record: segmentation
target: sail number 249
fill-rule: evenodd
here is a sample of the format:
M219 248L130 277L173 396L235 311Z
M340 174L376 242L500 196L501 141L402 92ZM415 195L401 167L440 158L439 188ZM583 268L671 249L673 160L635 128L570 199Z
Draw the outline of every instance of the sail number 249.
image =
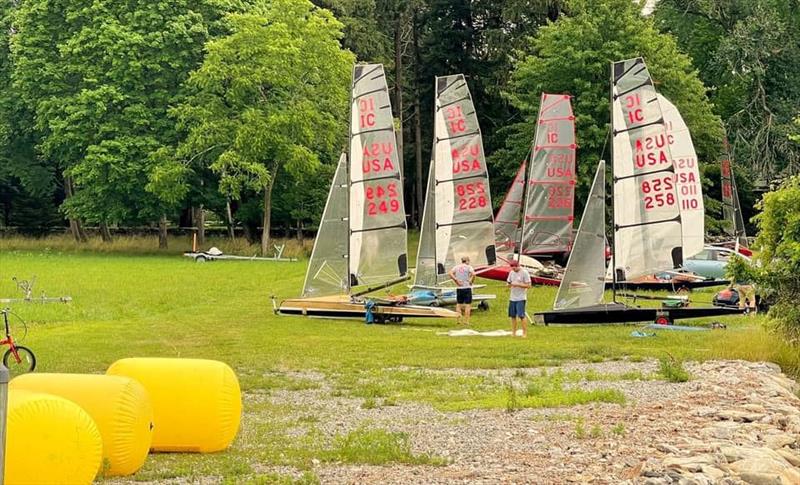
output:
M365 196L367 200L367 214L370 216L376 216L380 214L395 213L400 210L400 203L398 197L399 193L395 182L392 182L385 185L379 184L372 186L365 187Z

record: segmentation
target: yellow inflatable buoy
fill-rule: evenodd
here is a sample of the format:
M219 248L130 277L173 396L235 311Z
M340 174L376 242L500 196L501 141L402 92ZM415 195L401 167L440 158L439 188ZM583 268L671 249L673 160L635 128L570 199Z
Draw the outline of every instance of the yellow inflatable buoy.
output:
M201 359L151 358L128 358L117 361L109 367L107 374L126 376L137 380L145 387L153 403L154 415L154 431L151 449L155 451L212 452L226 449L234 439L239 427L242 406L240 389L237 377L231 368L222 362Z
M24 484L90 484L101 467L102 441L98 429L91 417L79 406L73 402L57 396L20 390L10 390L8 399L5 485Z
M105 476L119 476L133 474L142 466L148 454L152 442L153 410L149 396L143 386L136 380L120 376L73 374L25 374L13 379L10 384L10 388L53 394L75 402L93 418L101 434L103 442L103 461L101 474Z

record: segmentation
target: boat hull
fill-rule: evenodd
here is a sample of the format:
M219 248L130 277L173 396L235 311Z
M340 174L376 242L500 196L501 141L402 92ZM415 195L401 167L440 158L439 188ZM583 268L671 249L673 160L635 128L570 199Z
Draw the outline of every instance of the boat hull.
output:
M510 266L494 266L486 269L478 269L476 272L479 277L503 282L507 281L508 275L511 270ZM561 281L560 279L555 278L531 275L531 280L533 285L559 286Z
M695 281L645 281L635 282L629 281L621 282L617 282L617 290L638 290L661 291L679 291L685 289L689 290L722 286L726 286L730 284L730 280L699 280ZM606 289L613 289L614 283L608 280L606 283Z
M456 290L437 291L415 290L408 295L409 302L414 305L425 306L453 306L457 304L456 294ZM472 294L472 303L478 303L481 308L488 305L488 303L481 303L496 299L496 295L492 294Z
M676 320L720 316L725 316L742 314L745 310L736 308L708 307L654 308L637 308L615 303L610 303L575 309L568 309L534 313L534 319L537 323L552 324L600 324L619 323L654 322L666 324Z
M283 315L296 315L319 318L343 319L365 319L367 313L365 302L368 298L354 300L348 295L341 296L289 299L283 300L277 309L277 313ZM406 318L457 318L458 314L450 310L443 308L412 305L375 298L376 305L372 309L372 313L377 322L386 321L401 321Z

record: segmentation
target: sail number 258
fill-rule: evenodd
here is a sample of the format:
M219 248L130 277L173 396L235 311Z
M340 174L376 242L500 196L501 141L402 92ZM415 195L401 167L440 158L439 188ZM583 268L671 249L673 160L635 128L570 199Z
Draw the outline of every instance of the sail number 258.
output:
M674 182L672 174L663 177L642 181L640 185L641 192L644 194L645 210L650 210L666 206L670 206L676 204L676 197L674 191Z

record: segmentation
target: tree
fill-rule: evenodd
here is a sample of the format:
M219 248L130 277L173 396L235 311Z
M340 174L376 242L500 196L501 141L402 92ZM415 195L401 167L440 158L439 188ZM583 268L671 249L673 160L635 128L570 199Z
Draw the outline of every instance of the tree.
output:
M755 219L759 232L755 245L758 249L752 265L748 265L738 257L728 270L736 280L749 280L755 283L760 294L772 302L769 314L776 326L786 335L790 342L800 343L800 308L797 304L797 296L800 292L800 175L786 180L779 189L765 194L760 205L762 211Z
M587 192L598 160L606 156L603 148L608 146L610 115L610 62L640 56L644 57L659 90L677 106L689 126L700 160L715 160L722 146L723 135L721 121L711 110L704 87L687 56L679 51L673 37L657 32L651 19L641 17L638 5L628 0L577 0L570 3L570 9L556 21L541 28L530 41L515 67L506 94L512 105L520 111L524 120L505 129L506 144L491 157L496 173L500 172L504 177L495 177L501 196L528 152L533 137L541 92L564 93L573 95L573 110L575 114L578 145L579 195Z
M66 0L62 2L30 0L22 3L15 18L14 53L14 82L26 107L35 113L38 152L64 175L68 199L62 207L70 217L100 224L104 238L108 239L107 225L120 222L139 223L160 219L162 245L166 244L165 231L167 210L175 210L144 190L152 167L150 153L174 142L174 124L166 115L167 107L181 99L181 84L198 64L202 55L201 47L209 35L209 27L220 15L220 5L216 0L131 2Z
M800 84L795 79L800 70L800 2L795 0L660 0L655 13L658 25L664 31L673 33L684 50L691 55L701 77L709 88L716 111L726 123L734 159L750 167L759 181L766 185L774 175L800 173L800 145L791 142L787 136L791 131L791 124L800 103Z
M173 166L178 181L188 169L180 160L201 160L220 176L220 190L238 200L247 189L263 193L263 231L260 250L266 255L269 248L272 192L276 179L283 170L298 175L311 173L322 159L333 160L345 142L350 82L353 56L339 45L343 26L329 11L315 7L308 0L257 0L249 11L225 16L230 34L207 43L205 61L190 77L189 84L195 91L191 98L173 111L186 135Z

